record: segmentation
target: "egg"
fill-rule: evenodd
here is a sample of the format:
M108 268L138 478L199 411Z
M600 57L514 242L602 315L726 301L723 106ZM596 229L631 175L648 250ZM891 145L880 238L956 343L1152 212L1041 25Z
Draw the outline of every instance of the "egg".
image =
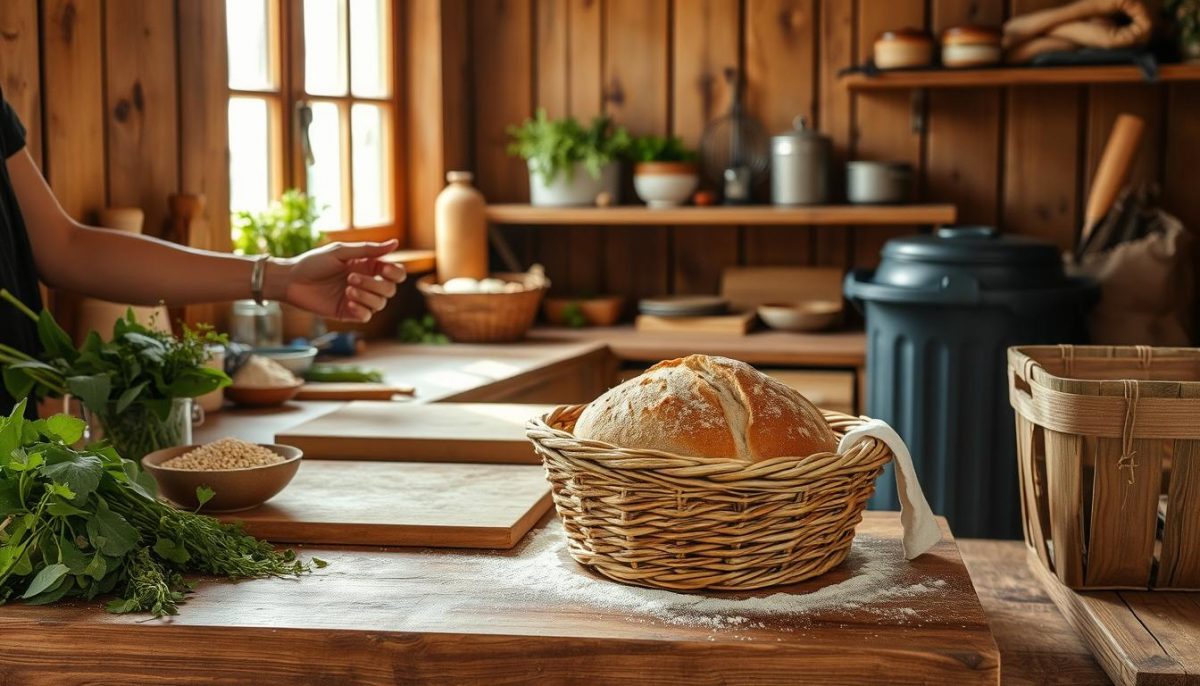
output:
M478 281L478 291L484 293L503 293L506 289L506 282L502 280L494 278L486 278Z
M481 292L481 282L473 278L467 277L457 277L448 280L442 285L442 289L447 293L463 294L466 293L476 293Z

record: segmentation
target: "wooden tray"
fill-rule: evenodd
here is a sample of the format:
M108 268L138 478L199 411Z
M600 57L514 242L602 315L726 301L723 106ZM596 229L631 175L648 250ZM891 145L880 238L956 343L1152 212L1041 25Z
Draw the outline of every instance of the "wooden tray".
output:
M524 434L525 423L529 418L549 412L552 406L472 403L411 404L386 402L357 401L323 416L298 425L276 436L276 442L301 448L307 458L441 462L467 462L521 464L541 464Z
M242 522L249 533L274 542L359 545L452 547L510 549L551 506L550 492L542 468L529 466L304 460L291 484L283 492L254 510L220 516L224 520Z
M801 613L757 614L746 609L703 614L686 621L669 621L639 607L646 592L595 577L546 543L561 543L563 534L556 523L535 532L519 547L503 553L439 550L303 549L330 562L307 577L234 583L202 581L177 616L154 621L143 615L107 615L96 602L46 606L11 604L0 607L0 629L8 641L0 661L10 682L31 685L80 681L125 683L145 681L145 674L170 674L173 682L287 684L302 682L373 684L562 683L751 684L998 684L1000 668L998 649L952 537L948 536L928 554L910 562L902 558L898 514L868 512L859 527L854 552L845 564L819 579L755 595L815 593L862 576L869 565L891 569L890 586L927 589L914 597L879 598L861 605Z
M303 385L293 400L307 401L318 400L341 400L345 401L362 400L374 400L387 401L398 395L407 396L413 396L416 390L411 386L380 383L319 382L308 382Z
M1028 564L1060 611L1088 644L1094 656L1114 683L1121 685L1160 684L1200 685L1200 592L1148 591L1098 591L1076 592L1067 587L1043 564L1034 551L1030 550Z
M696 334L706 334L744 336L752 329L756 316L754 311L740 313L709 316L669 317L641 314L636 317L635 327L638 332Z

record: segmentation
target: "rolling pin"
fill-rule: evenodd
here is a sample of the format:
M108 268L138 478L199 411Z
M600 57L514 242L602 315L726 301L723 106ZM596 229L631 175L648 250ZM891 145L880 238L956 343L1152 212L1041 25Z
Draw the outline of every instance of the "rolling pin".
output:
M1111 208L1117 195L1125 183L1137 153L1145 125L1143 118L1129 114L1120 114L1114 124L1094 177L1086 206L1082 233L1079 243L1079 253L1083 252L1089 238Z

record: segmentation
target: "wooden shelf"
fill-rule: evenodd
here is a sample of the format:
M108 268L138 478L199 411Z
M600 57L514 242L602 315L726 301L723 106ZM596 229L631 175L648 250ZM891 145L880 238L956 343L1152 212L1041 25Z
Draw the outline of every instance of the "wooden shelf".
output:
M1129 65L1110 65L1106 66L1014 67L976 69L939 69L894 71L871 75L854 73L843 76L840 80L850 90L937 88L971 88L1040 85L1124 83L1146 83L1145 77L1139 68ZM1160 66L1156 82L1200 81L1200 64L1174 64Z
M949 224L956 222L957 210L953 204L938 204L870 206L836 205L801 207L752 206L686 207L651 209L644 206L592 207L537 207L521 204L488 205L486 218L494 224L585 226L611 225L722 226L739 225L768 226L839 225L872 225Z

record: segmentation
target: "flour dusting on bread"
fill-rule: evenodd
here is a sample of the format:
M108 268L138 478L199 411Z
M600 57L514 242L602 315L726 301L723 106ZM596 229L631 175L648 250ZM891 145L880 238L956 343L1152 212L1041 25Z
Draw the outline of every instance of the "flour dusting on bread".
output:
M575 427L575 435L582 439L600 441L621 447L670 452L674 454L756 460L785 456L800 457L834 450L837 439L817 408L793 389L739 361L718 357L695 355L659 363L640 376L610 390L585 408Z

